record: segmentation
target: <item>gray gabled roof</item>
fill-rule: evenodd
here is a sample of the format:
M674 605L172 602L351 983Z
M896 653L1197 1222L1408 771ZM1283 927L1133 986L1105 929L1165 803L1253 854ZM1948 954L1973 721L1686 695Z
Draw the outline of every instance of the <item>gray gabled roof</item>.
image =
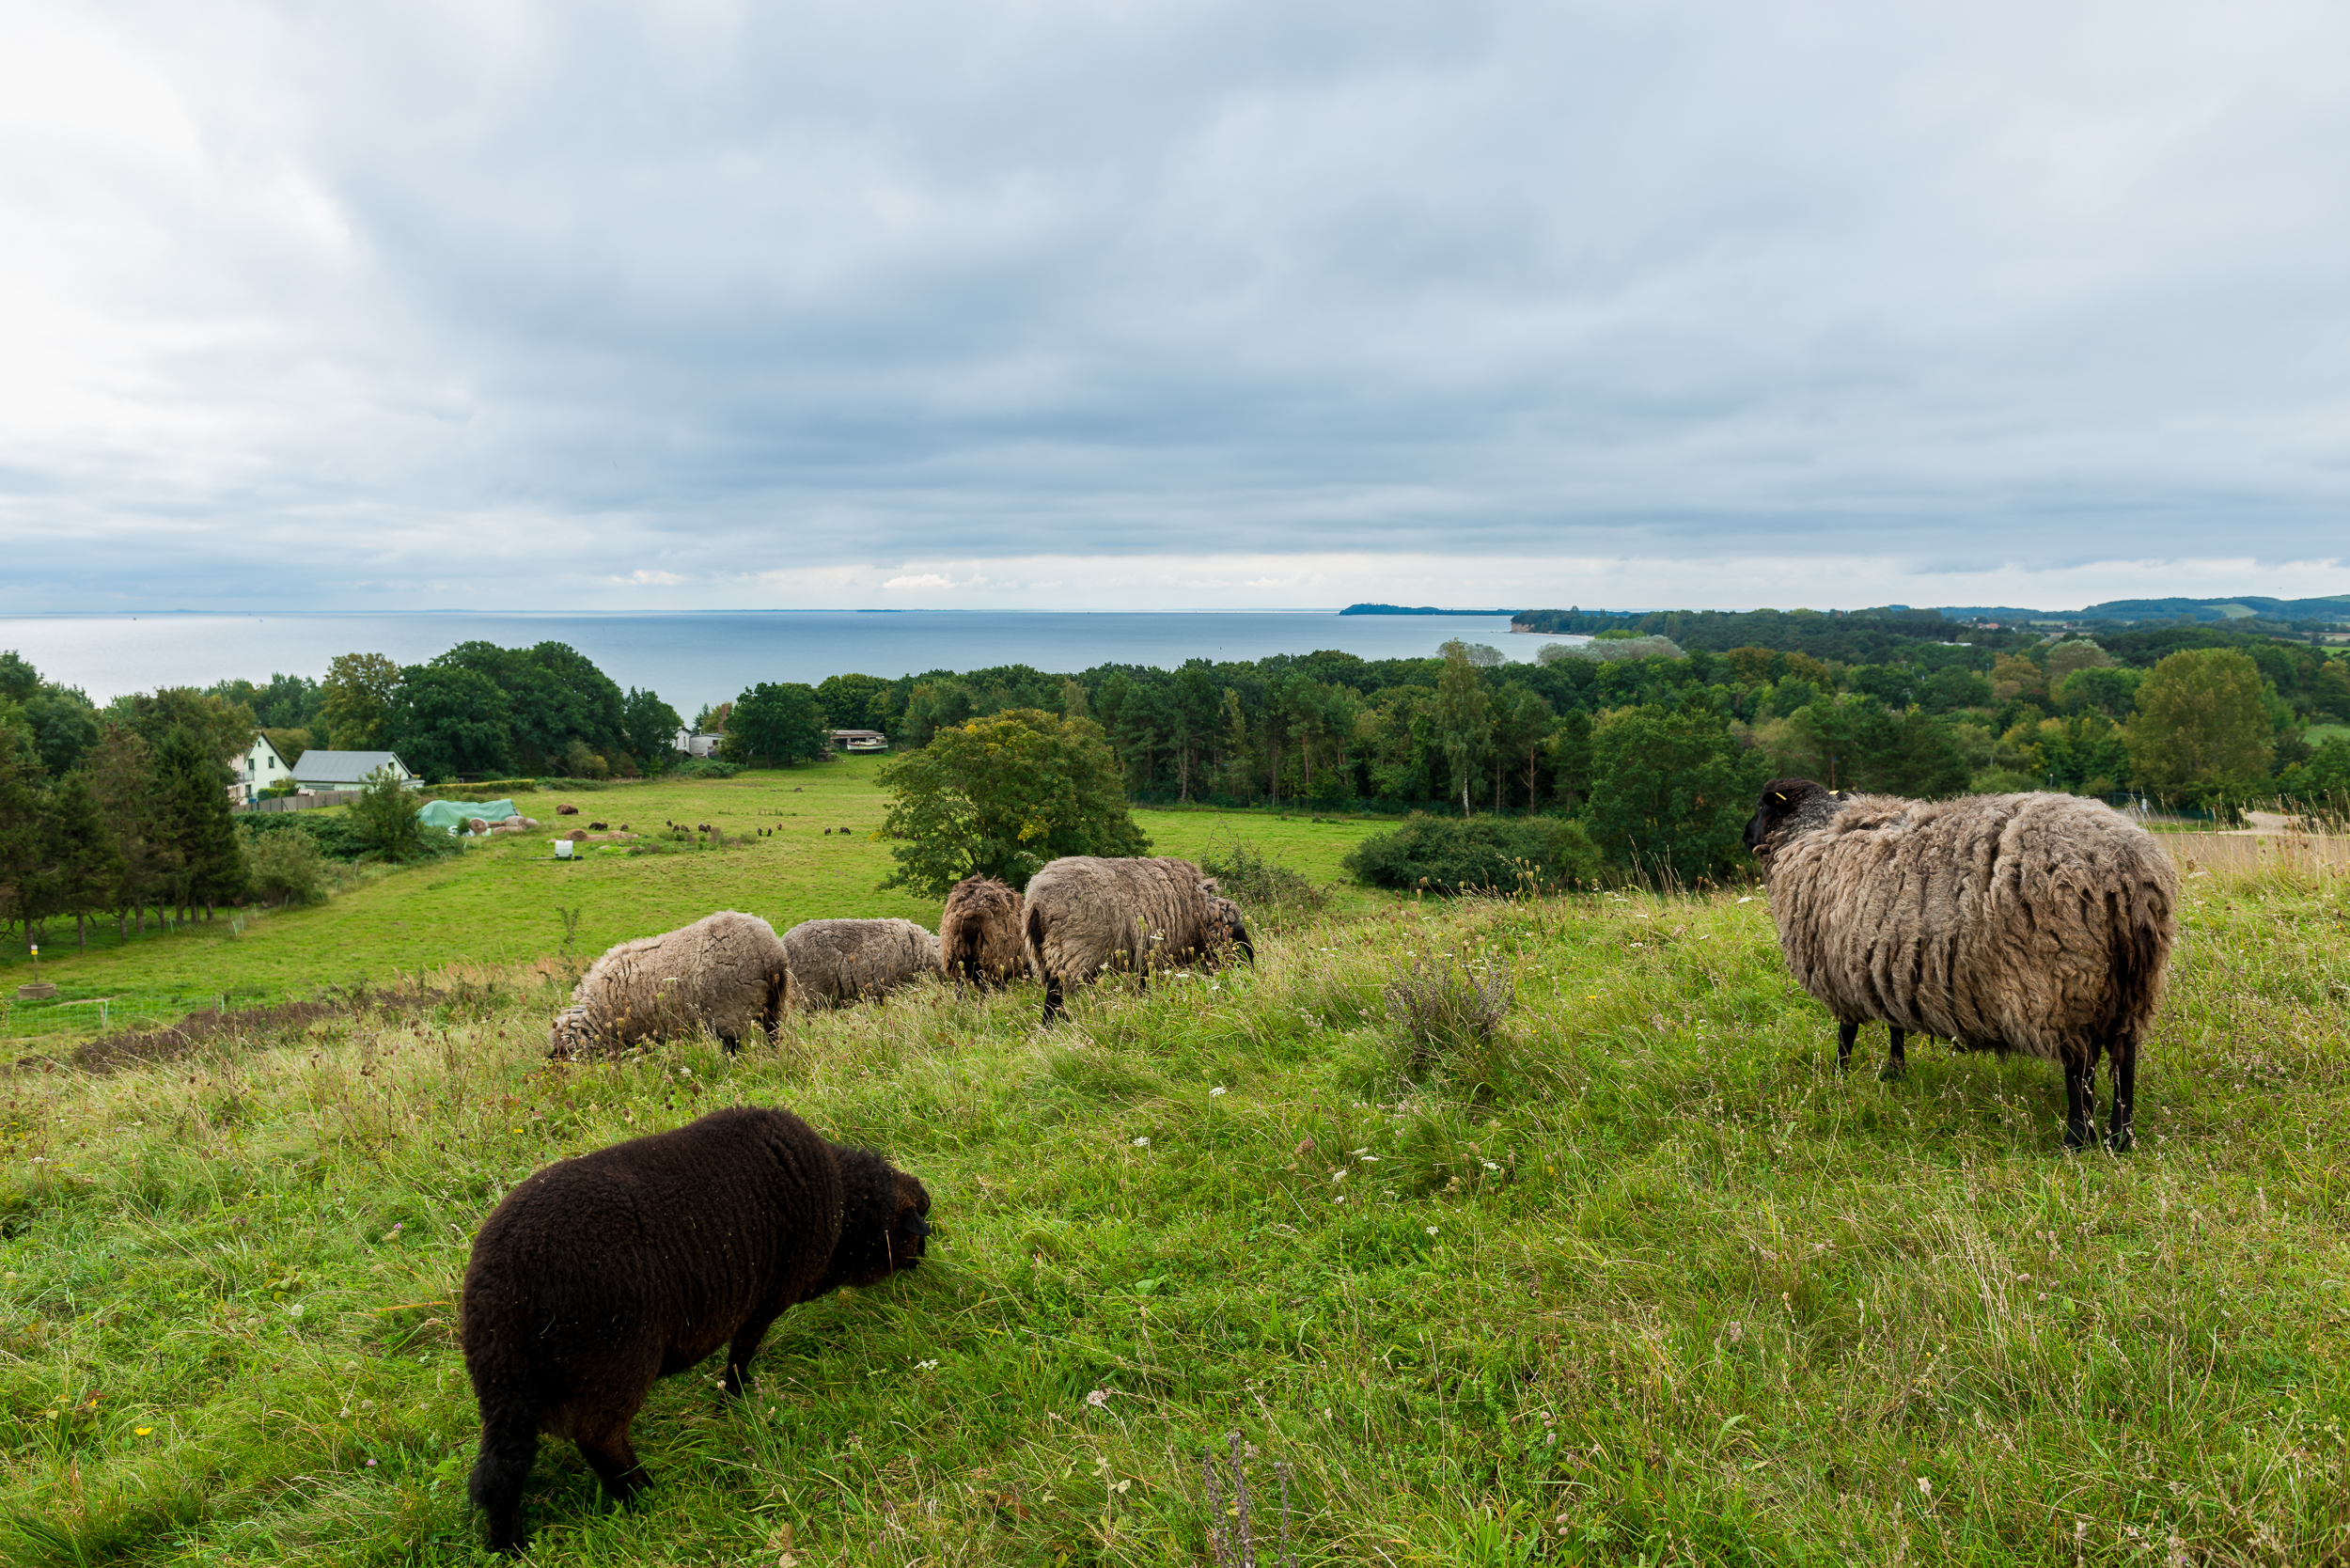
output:
M396 754L388 750L337 751L312 749L304 752L293 769L297 780L361 780L380 768L390 768L403 774L408 771Z

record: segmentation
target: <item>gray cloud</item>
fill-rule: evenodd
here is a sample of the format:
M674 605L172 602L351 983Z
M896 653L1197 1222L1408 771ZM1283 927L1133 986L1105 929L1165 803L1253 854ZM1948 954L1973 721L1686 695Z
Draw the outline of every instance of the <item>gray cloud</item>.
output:
M1103 562L1136 561L1130 595L1402 594L1435 570L1563 602L1594 579L1751 604L1778 562L1831 560L1858 597L1978 600L1994 581L2093 597L2216 572L2350 588L2343 555L2346 227L2330 163L2350 114L2329 76L2350 22L2322 7L1807 8L1379 4L1292 13L1250 6L429 6L343 11L214 2L193 7L31 7L0 87L0 519L14 557L0 608L259 602L533 604L560 591L614 605L880 601L887 583L937 577L978 603L1104 585ZM1352 564L1268 573L1280 556ZM1188 588L1147 561L1197 563Z

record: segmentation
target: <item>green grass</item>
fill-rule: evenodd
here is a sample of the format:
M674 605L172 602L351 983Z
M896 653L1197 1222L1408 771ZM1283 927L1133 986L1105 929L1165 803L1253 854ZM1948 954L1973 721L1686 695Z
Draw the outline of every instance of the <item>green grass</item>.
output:
M567 797L556 792L520 797L520 808L541 822L543 832L471 841L460 857L369 876L318 906L283 911L225 911L177 931L118 940L111 924L91 927L87 951L73 947L70 925L54 926L39 968L60 990L55 1003L18 1003L0 1041L52 1043L96 1034L101 1014L90 999L110 997L106 1018L166 1019L227 996L232 1006L313 994L323 986L386 985L422 971L511 966L564 954L563 909L579 912L574 951L591 956L620 941L677 927L726 907L757 914L781 930L809 917L901 916L935 927L939 901L878 886L896 866L877 832L886 802L873 780L879 759L851 758L826 766L748 773L730 780L641 783ZM1264 813L1148 809L1136 813L1157 852L1200 858L1238 833L1319 882L1340 879L1340 859L1361 837L1389 824L1365 819L1322 823ZM633 854L619 845L582 845L574 861L553 858L555 834L594 821L658 832L664 823L708 823L742 839L727 848ZM0 955L0 987L11 988L31 977L24 947L11 942ZM1349 887L1340 902L1367 907L1373 897ZM554 807L569 798L582 815L557 819Z
M2275 874L2190 878L2184 945L2141 1072L2138 1152L2064 1158L2050 1067L1920 1048L1904 1082L1834 1074L1831 1026L1786 978L1761 901L1624 898L1378 906L1263 940L1254 970L1080 996L1067 1024L1039 1034L1032 989L978 1000L929 983L883 1004L808 1020L735 1058L691 1043L616 1065L557 1069L543 1061L543 989L478 1013L371 1014L108 1076L24 1071L0 1090L0 1545L23 1562L453 1563L475 1554L462 1483L477 1433L450 1311L473 1231L501 1192L540 1165L738 1101L788 1104L836 1136L872 1142L929 1184L939 1231L929 1264L884 1287L795 1308L761 1350L752 1397L728 1406L699 1374L663 1383L635 1430L656 1485L629 1512L609 1511L567 1444L546 1444L525 1502L540 1562L776 1563L790 1536L795 1564L1208 1562L1201 1457L1239 1433L1261 1539L1274 1532L1282 1464L1305 1563L2307 1563L2350 1552L2350 933L2339 881ZM1434 955L1514 974L1518 999L1496 1043L1441 1053L1413 1077L1380 1001L1391 977Z
M2323 724L2309 726L2303 735L2308 744L2313 747L2329 739L2350 739L2350 725L2337 724Z

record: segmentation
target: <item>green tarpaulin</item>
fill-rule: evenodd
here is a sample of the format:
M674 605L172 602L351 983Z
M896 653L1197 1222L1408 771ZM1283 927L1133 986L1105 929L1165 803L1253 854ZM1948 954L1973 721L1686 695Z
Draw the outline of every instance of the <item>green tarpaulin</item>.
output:
M433 801L419 808L417 815L420 823L425 828L462 831L470 821L477 818L493 823L520 815L509 799L489 802Z

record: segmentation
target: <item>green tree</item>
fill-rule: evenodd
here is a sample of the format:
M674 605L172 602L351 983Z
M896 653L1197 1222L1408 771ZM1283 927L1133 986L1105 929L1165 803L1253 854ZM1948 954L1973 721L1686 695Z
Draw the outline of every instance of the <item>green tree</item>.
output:
M776 765L822 758L830 748L824 712L818 703L814 689L804 682L759 683L740 695L734 703L724 740L717 750L722 760L747 765L760 762Z
M1471 789L1492 749L1491 699L1484 678L1469 646L1454 638L1442 646L1443 666L1438 678L1433 713L1439 744L1465 817L1471 813Z
M1970 772L1965 752L1949 723L1913 705L1900 716L1889 751L1880 771L1881 788L1889 792L1918 799L1941 799L1966 792Z
M420 857L426 845L415 799L387 767L368 775L359 799L349 807L352 836L363 848L386 862L396 863Z
M2200 803L2251 790L2266 773L2273 742L2272 720L2264 698L2264 681L2256 663L2240 651L2186 649L2162 659L2137 690L2136 711L2126 729L2126 745L2138 785L2161 796Z
M1768 766L1760 751L1742 751L1723 719L1701 702L1691 702L1676 711L1653 704L1609 713L1594 728L1591 797L1585 815L1592 839L1610 860L1640 871L1687 882L1723 876L1746 865L1742 838Z
M1504 773L1524 779L1526 806L1532 810L1538 804L1538 769L1548 749L1547 744L1556 722L1551 705L1537 693L1519 683L1505 683L1494 697L1492 731L1495 756L1495 809L1499 810L1503 804Z
M385 726L389 746L414 773L428 779L448 779L467 774L494 777L509 769L508 698L494 681L478 670L436 663L403 667L387 705Z
M930 745L885 766L880 777L889 800L884 825L899 868L884 884L942 896L964 876L988 873L1021 888L1040 867L1061 855L1133 856L1147 854L1150 845L1126 807L1121 766L1097 724L1032 709L1013 709L936 732Z
M244 892L244 861L227 795L231 780L226 765L209 751L206 742L186 726L174 726L155 748L154 765L161 830L175 852L176 885L172 902L186 915L202 903L209 918L216 904L241 898Z
M78 948L86 949L86 920L111 906L125 867L124 856L102 816L86 775L77 770L69 774L52 789L45 814L45 858L51 882L50 902L55 912L74 917Z
M870 729L887 731L897 715L892 710L897 705L892 682L865 674L850 673L831 676L815 687L815 697L833 727L846 729Z
M102 818L114 839L123 868L107 906L116 910L118 935L129 936L133 925L143 935L149 905L159 908L176 886L180 853L164 831L150 746L134 730L111 725L89 754L85 766Z
M0 723L0 909L18 920L29 922L39 901L43 855L41 769L29 729L24 726L15 705L0 698L8 722Z
M317 719L326 731L328 750L384 750L389 744L393 693L400 681L400 667L389 656L378 653L348 653L332 658L321 689Z
M675 736L683 724L676 710L651 691L631 688L623 699L622 725L628 749L642 772L662 773L673 765L679 754L675 748Z
M168 687L122 697L109 705L107 715L138 732L151 747L159 749L166 734L175 728L187 729L207 755L224 763L243 755L259 730L251 710L242 703L232 702L189 687Z

